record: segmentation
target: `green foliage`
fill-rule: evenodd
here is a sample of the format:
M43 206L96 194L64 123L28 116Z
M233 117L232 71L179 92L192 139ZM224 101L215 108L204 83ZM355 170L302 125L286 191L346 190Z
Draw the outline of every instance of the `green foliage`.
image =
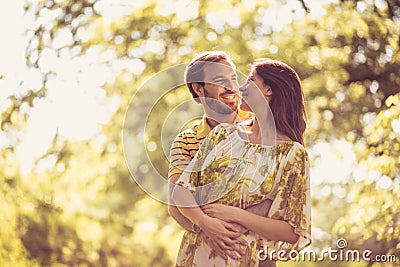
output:
M149 152L149 158L159 174L165 178L168 164L168 147L171 141L160 140L161 128L169 139L183 126L178 123L190 120L192 110L185 106L175 111L178 104L191 98L184 85L165 91L172 84L182 84L182 70L152 82L151 78L157 73L177 64L187 63L195 53L213 49L224 50L232 56L239 72L248 73L248 63L259 57L277 58L294 67L302 80L308 107L309 124L307 146L338 139L350 142L357 163L349 179L328 186L339 186L347 192L346 198L339 198L332 194L313 199L313 225L325 235L314 237L313 244L317 250L335 245L335 238L345 237L353 249L371 249L377 254L396 254L400 259L399 169L400 141L400 4L395 1L340 1L324 6L324 13L316 14L315 7L302 1L191 1L178 8L179 1L132 1L132 6L122 6L123 14L110 16L102 6L108 1L49 0L45 1L25 1L25 14L34 18L25 31L29 41L25 53L27 68L39 71L42 79L40 88L14 88L0 108L0 141L4 135L11 141L0 145L0 266L170 266L176 257L182 229L169 218L165 205L147 196L132 178L125 160L132 160L131 170L143 181L153 178L146 156L133 149L125 159L121 131L128 128L131 147L155 144L155 150ZM28 172L17 153L27 137L33 114L53 92L51 82L77 79L77 85L86 82L79 74L63 77L56 67L70 59L84 61L89 58L99 58L100 65L113 73L96 85L111 106L98 104L96 112L110 114L88 138L67 137L60 129L54 130L50 144L34 160ZM143 107L153 107L150 115L134 106L129 118L125 117L132 96ZM270 17L274 8L292 18ZM307 263L307 266L333 266L333 262ZM48 67L49 56L53 51L58 63ZM146 135L142 136L140 126L147 115ZM321 191L326 183L313 187L314 192ZM40 136L49 132L44 121ZM287 262L283 266L304 266L295 262ZM368 266L364 262L342 266ZM71 63L66 69L81 68ZM97 63L87 63L88 68L95 68ZM70 113L75 107L74 101L66 113ZM102 78L99 72L93 79ZM8 77L1 74L0 81ZM20 85L26 81L22 76ZM312 158L312 166L317 159Z
M365 126L364 131L367 141L367 147L361 147L358 152L361 166L365 166L366 172L355 176L355 180L350 193L354 196L354 200L346 215L338 220L335 226L336 231L341 235L349 236L357 242L359 248L372 250L375 254L393 254L398 257L400 256L398 247L400 238L399 217L400 208L399 203L399 183L398 178L391 178L399 176L400 164L398 160L400 156L400 148L398 140L400 136L400 133L398 124L400 116L400 94L389 96L385 103L386 109L378 113L374 119L370 123ZM369 151L368 155L365 151Z

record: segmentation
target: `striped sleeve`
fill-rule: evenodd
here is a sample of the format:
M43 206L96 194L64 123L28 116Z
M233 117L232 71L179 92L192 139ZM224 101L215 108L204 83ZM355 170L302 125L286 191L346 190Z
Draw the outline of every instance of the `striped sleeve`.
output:
M197 152L199 145L198 139L192 138L184 133L180 133L174 140L171 147L170 154L170 159L168 177L170 177L175 174L181 174L186 168L193 157L193 155Z

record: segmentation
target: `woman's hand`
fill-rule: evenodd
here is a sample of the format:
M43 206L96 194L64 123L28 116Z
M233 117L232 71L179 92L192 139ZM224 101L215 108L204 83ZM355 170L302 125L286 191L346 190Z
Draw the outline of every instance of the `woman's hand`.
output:
M209 204L207 205L201 207L201 208L205 214L206 214L211 217L216 218L217 218L226 222L235 222L239 221L237 220L240 215L240 213L241 209L236 207L222 204Z

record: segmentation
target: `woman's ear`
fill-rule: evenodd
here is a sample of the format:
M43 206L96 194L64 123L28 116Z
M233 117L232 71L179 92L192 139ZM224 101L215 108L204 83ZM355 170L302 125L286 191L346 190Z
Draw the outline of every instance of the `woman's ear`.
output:
M268 85L266 85L266 90L264 95L268 96L272 96L272 90L270 86Z

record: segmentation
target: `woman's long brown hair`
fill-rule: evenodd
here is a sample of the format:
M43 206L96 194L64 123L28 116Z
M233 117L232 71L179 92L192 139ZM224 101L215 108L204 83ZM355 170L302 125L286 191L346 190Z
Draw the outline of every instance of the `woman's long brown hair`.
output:
M304 145L304 134L306 127L306 113L304 96L300 80L298 75L291 67L284 63L279 61L266 58L262 58L256 60L252 65L253 69L263 78L265 84L269 85L272 90L272 96L269 104L276 124L276 129L287 135L291 139Z

